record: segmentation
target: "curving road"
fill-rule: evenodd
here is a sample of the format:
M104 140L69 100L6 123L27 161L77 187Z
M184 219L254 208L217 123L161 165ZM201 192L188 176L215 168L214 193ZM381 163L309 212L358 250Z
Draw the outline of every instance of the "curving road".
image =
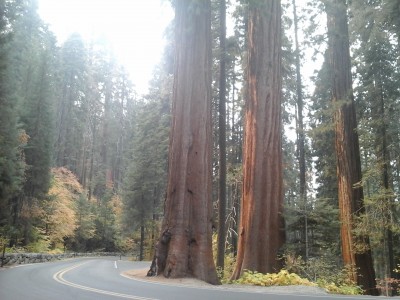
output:
M175 286L137 280L120 275L125 271L136 269L142 269L148 267L149 263L124 261L109 258L89 259L75 259L58 262L24 265L0 270L0 300L7 300L58 300L77 299L81 300L126 299L149 300L159 299L174 300L188 299L192 300L201 299L227 299L231 300L240 299L253 300L257 299L280 300L302 300L311 299L316 300L339 299L375 299L371 297L348 297L328 295L312 295L274 294L268 291L262 292L258 290L254 291L216 287L203 287Z

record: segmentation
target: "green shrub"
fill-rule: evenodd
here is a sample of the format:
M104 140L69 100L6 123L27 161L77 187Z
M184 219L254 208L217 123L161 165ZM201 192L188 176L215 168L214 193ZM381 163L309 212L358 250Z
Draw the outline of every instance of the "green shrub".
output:
M358 295L363 293L362 289L349 279L352 277L350 275L351 269L346 267L339 269L333 257L329 256L324 256L317 258L310 258L307 262L303 260L301 256L296 256L291 254L287 254L283 257L285 258L286 267L289 271L293 271L300 274L315 283L320 287L324 289L329 293L348 295Z
M328 292L330 293L348 295L359 295L363 294L363 290L352 281L350 275L352 271L350 267L344 267L335 274L329 276L321 277L317 279L317 284Z
M42 239L40 239L36 241L32 243L31 243L25 247L27 252L36 253L48 253L50 244L48 240Z
M317 281L318 286L324 289L329 293L335 294L350 295L359 295L363 294L363 291L358 285L346 283L338 284L334 282L329 282L323 279L321 279Z
M230 283L230 277L234 270L236 262L236 257L232 254L234 253L229 253L224 256L224 268L222 271L221 268L217 267L217 274L222 283Z
M231 246L227 245L225 250L224 263L224 270L221 270L223 269L217 267L217 274L222 283L230 283L230 277L234 270L236 263L236 258L231 250ZM217 250L217 243L218 235L214 232L212 239L212 243L214 262L216 262Z

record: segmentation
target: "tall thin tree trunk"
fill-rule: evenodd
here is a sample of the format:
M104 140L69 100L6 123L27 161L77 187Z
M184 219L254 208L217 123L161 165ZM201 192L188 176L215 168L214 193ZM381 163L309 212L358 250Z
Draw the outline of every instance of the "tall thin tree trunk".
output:
M341 226L342 255L344 264L351 268L351 279L372 295L377 294L371 250L367 250L363 253L356 253L354 247L357 241L353 233L355 215L359 215L365 212L363 201L363 190L361 186L354 187L361 181L361 166L355 107L353 98L352 85L348 27L347 18L347 8L345 0L326 1L326 10L327 14L330 56L330 62L332 69L332 100L336 109L334 114L335 134L335 145L337 160L338 191ZM369 247L369 239L367 235L359 241Z
M92 141L91 145L90 164L89 170L88 187L88 201L90 202L92 197L93 191L93 186L94 166L94 158L95 154L96 138L97 131L96 130L96 122L95 117L93 117L92 124Z
M111 100L112 95L110 79L107 78L105 84L104 107L103 130L102 136L101 154L100 152L102 163L102 171L105 175L105 182L108 188L112 186L112 173L110 165L109 140L109 129L111 110Z
M281 132L281 2L277 0L250 1L249 14L247 92L243 164L243 191L241 205L241 220L240 224L237 263L232 278L237 279L245 269L265 273L280 270L280 264L278 260L278 253L284 241L284 228L282 212L283 208L283 194Z
M155 186L153 192L153 197L152 216L152 225L151 236L151 248L153 248L155 247L156 231L156 222L158 219L157 212L158 200L159 196L157 191L158 187L156 186Z
M377 89L377 98L379 99L379 103L377 113L377 120L379 120L377 134L377 146L378 154L377 152L378 161L381 163L382 167L381 183L384 190L384 202L386 206L385 216L384 237L385 251L383 251L385 265L384 269L385 273L383 278L396 278L393 245L393 233L391 228L392 222L391 214L394 210L393 203L393 198L390 190L393 186L393 182L391 182L390 173L390 154L388 148L387 120L385 106L385 99L381 74L381 70L376 70L374 83L376 83L375 89Z
M140 228L140 247L139 256L139 260L142 261L144 260L144 251L145 233L145 228L143 223L144 221L142 220Z
M300 201L303 206L304 212L304 219L305 253L305 260L307 261L309 256L308 233L308 220L307 201L306 178L305 142L304 126L303 117L303 101L302 80L301 75L300 52L299 44L298 39L298 20L296 6L296 1L292 0L294 20L295 36L295 44L296 72L297 112L297 146L298 152L299 170L300 192Z
M225 224L226 214L226 143L226 48L225 44L226 36L226 0L220 0L220 61L219 86L219 161L219 205L218 238L217 245L218 243L217 256L217 267L224 269L225 246L226 234L226 228Z
M170 139L168 183L163 224L152 265L148 275L162 274L166 277L176 278L181 277L194 277L213 284L219 283L212 253L212 205L211 192L212 160L211 156L212 146L211 138L212 134L211 123L211 5L210 0L176 0L175 5L175 33L176 57L175 61L171 135Z
M233 63L232 90L232 95L231 128L231 143L230 147L232 147L231 154L229 159L231 164L235 165L239 163L241 156L238 155L239 150L237 149L242 147L242 143L239 140L239 135L236 131L236 119L235 117L237 113L235 100L236 98L236 81L237 79L235 69L236 60ZM228 196L231 200L231 204L230 208L231 212L231 223L230 227L231 233L231 240L232 252L235 257L237 254L237 246L238 236L237 236L239 217L239 209L240 201L238 197L238 183L236 179L231 185L231 194Z
M88 153L87 146L87 139L85 135L83 140L82 147L81 153L82 151L80 166L80 170L79 175L80 173L79 179L80 177L80 182L82 185L83 189L86 189L86 185L87 167L87 151Z

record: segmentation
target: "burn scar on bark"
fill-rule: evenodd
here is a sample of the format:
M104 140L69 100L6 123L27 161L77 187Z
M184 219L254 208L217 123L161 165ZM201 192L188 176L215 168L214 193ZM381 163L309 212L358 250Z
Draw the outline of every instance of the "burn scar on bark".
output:
M169 230L169 228L167 228L163 233L161 238L157 244L155 248L155 255L154 255L150 269L147 273L147 276L156 276L160 274L165 268L166 263L166 259L168 251L169 243L171 239L172 234Z
M168 244L170 240L172 235L170 231L169 230L168 228L163 234L161 239L161 243L165 245L167 245Z
M240 235L244 235L245 231L244 227L241 227Z

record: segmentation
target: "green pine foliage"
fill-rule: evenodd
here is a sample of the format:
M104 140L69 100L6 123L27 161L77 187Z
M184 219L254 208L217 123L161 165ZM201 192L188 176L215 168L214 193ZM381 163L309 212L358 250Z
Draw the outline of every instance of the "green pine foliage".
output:
M5 236L7 231L12 230L9 226L11 214L11 208L9 204L21 188L23 182L24 162L20 147L23 147L26 142L24 132L18 128L18 122L16 110L15 99L13 96L9 74L10 67L9 63L10 51L10 43L14 34L9 29L14 22L15 14L13 3L3 0L0 3L0 124L0 199L0 234Z
M49 32L36 13L36 1L26 1L19 7L18 16L12 26L12 38L9 44L8 69L8 88L13 91L8 98L14 102L14 110L10 115L15 114L18 119L21 137L26 137L24 146L21 150L20 156L26 164L24 176L23 187L14 197L11 204L12 224L14 237L11 243L15 243L19 240L26 244L34 241L35 217L30 213L23 213L29 211L29 207L36 207L46 194L49 189L52 146L52 124L53 120L52 99L52 88L54 84L54 62L55 40L53 34Z
M328 84L329 80L329 70L328 65L324 63L316 78L314 94L311 99L312 103L310 108L311 128L310 133L314 162L316 186L315 191L316 192L313 216L315 227L313 232L315 236L315 248L322 252L318 255L325 253L335 253L335 255L340 255L340 248L338 198L336 171L336 158L334 140L333 109L330 100L330 88Z
M360 3L352 3L351 10L354 16L351 25L354 32L355 45L354 50L354 64L356 68L356 76L358 83L355 89L355 95L358 102L360 121L360 132L363 161L363 171L364 175L362 183L365 193L366 214L362 215L359 219L355 230L356 234L370 234L371 247L374 254L377 277L384 281L393 282L380 287L384 294L391 293L398 275L394 271L399 251L394 244L400 233L398 222L399 213L398 196L399 183L398 176L398 153L397 149L399 128L398 123L390 121L399 116L398 59L398 30L393 14L399 9L385 1L367 3L363 1ZM356 245L362 249L364 245ZM359 6L363 4L363 11Z
M157 230L162 212L162 206L166 184L169 132L170 115L169 100L169 96L171 92L171 79L169 75L165 70L159 69L152 84L150 92L146 97L146 102L136 104L135 108L134 123L134 135L132 139L132 150L131 155L128 161L128 167L123 188L124 218L125 234L129 237L136 239L137 243L142 250L140 251L143 257L143 237L138 235L143 226L150 237L151 244L147 246L147 250L146 257L150 258L154 244L154 239L157 235Z
M85 84L87 79L87 50L85 49L84 42L78 34L72 34L63 44L60 50L60 64L58 72L60 80L57 85L58 93L56 94L55 105L56 120L55 127L55 136L53 156L57 166L64 166L78 174L78 167L77 162L80 158L79 155L82 148L82 142L85 141L83 133L90 109L87 97Z
M51 215L43 206L53 207L59 203L59 198L47 195L52 183L50 170L52 166L65 166L76 175L88 196L71 199L85 216L78 219L76 231L71 235L66 233L62 238L67 248L83 251L101 249L115 250L119 241L120 229L119 214L115 212L118 202L115 197L125 170L124 159L130 150L128 146L132 128L129 118L132 114L135 93L126 73L115 61L107 46L96 41L90 47L77 35L73 35L59 48L53 35L38 16L36 1L10 1L0 1L1 14L0 27L0 121L0 232L2 239L14 247L24 246L28 249L49 249L55 244L46 233L43 214ZM107 93L109 107L105 115L105 97Z

